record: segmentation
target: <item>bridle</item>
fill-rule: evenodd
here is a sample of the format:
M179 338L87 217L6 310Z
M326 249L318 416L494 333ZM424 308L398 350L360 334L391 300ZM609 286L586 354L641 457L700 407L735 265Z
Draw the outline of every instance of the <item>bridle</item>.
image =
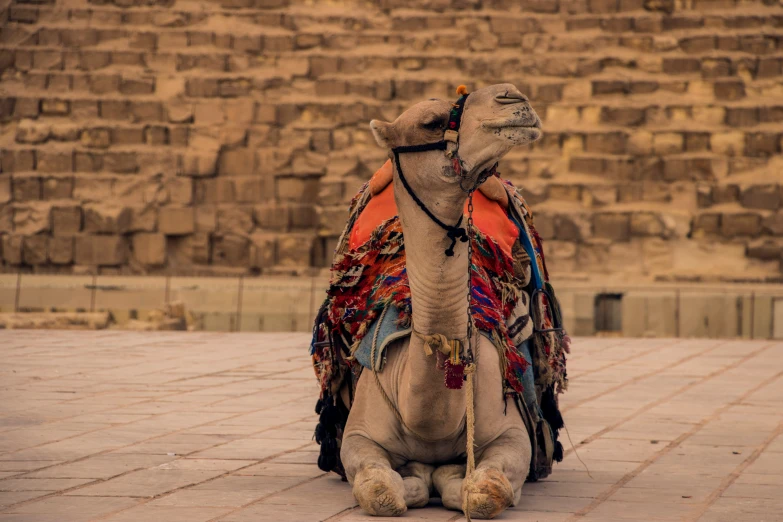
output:
M448 225L433 214L415 193L404 175L399 156L400 153L412 153L439 150L445 151L445 155L452 161L452 166L457 176L462 176L462 164L458 155L459 137L459 130L465 103L469 95L465 86L461 85L456 92L461 95L453 105L449 115L449 119L443 140L436 142L424 144L398 147L391 149L399 178L406 191L420 208L433 222L446 231L447 237L451 240L451 244L445 251L445 256L453 257L457 240L464 242L468 241L468 231L462 226L463 218L462 214L455 225ZM497 166L497 164L482 172L472 187L465 188L460 178L460 188L469 195L471 202L469 206L472 211L472 194L489 176L494 174ZM450 150L449 143L455 146Z

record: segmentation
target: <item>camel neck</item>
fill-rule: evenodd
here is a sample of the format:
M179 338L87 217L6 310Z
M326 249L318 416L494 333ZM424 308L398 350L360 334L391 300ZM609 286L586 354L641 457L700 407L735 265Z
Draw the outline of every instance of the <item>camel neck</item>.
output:
M467 334L468 316L467 312L468 254L467 243L456 241L453 256L446 256L445 251L451 242L443 228L427 216L401 185L399 178L395 176L395 198L405 241L406 267L411 293L413 328L422 335L442 334L451 339L465 339ZM459 430L465 413L465 395L463 391L449 390L444 386L444 370L436 368L436 355L426 356L423 341L416 336L410 336L407 369L409 386L401 389L399 399L400 411L408 425L418 434L431 439L446 438ZM417 186L411 179L411 187L434 214L445 223L456 223L462 214L466 197L458 187L447 186L439 190ZM431 418L444 419L441 423L432 424Z

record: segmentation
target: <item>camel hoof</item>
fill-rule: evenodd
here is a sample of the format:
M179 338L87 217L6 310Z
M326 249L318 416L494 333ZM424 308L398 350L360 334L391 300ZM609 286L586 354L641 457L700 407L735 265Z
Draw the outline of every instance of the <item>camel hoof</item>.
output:
M372 467L361 470L356 476L354 480L353 494L364 511L373 516L399 516L406 512L407 508L404 496L405 489L402 477L391 469L382 467Z
M477 470L463 481L462 489L463 511L470 514L470 518L481 519L493 519L513 504L514 496L512 485L503 473L495 469L482 469Z

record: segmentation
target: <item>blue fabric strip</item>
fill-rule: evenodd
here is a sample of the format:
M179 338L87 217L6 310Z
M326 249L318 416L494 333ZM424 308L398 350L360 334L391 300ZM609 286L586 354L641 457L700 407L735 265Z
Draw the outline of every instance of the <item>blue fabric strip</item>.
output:
M531 260L532 281L536 289L540 289L543 288L543 279L538 266L536 254L532 241L527 234L524 226L511 216L508 217L510 218L520 232L519 239L523 247Z

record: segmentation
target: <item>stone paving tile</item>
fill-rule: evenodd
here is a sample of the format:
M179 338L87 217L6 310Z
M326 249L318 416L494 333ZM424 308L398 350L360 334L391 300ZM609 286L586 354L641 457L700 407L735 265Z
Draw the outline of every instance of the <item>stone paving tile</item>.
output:
M0 489L0 522L181 521L260 522L369 521L353 500L350 485L317 469L318 448L312 440L317 387L306 351L307 334L259 334L0 331ZM654 520L720 521L781 520L783 477L783 343L741 341L577 338L570 362L571 390L561 399L566 423L588 474L563 433L566 456L547 480L524 486L520 505L508 511L502 519L547 522ZM433 501L429 507L407 513L406 521L451 522L464 519Z

